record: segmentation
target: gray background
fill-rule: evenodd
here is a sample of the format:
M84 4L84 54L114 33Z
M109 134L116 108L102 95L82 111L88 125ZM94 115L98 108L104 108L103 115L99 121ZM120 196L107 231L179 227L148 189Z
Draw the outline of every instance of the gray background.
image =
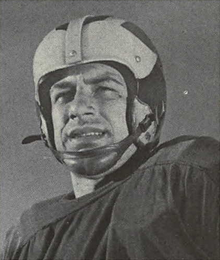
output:
M57 163L49 151L39 142L31 145L21 146L21 140L28 135L39 133L38 123L35 115L34 90L32 79L32 60L35 49L44 35L56 26L66 22L71 19L88 14L111 14L134 22L146 31L157 47L162 59L167 82L168 100L168 107L165 125L161 141L167 140L179 135L191 134L198 135L208 135L219 138L219 36L219 2L210 1L90 1L7 1L1 3L1 63L0 67L1 83L1 93L0 97L1 113L0 128L1 140L1 198L0 202L1 212L0 218L2 238L8 228L24 210L37 201L67 192L71 189L69 174L62 166ZM187 89L188 95L183 94Z

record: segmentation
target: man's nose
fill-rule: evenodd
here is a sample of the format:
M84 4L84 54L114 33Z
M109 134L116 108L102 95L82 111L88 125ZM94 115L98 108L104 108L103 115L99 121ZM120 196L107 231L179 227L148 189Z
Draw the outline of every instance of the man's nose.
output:
M95 115L95 107L92 95L89 91L84 91L81 90L77 91L74 97L68 105L69 114L69 118L73 119L77 118L81 119Z

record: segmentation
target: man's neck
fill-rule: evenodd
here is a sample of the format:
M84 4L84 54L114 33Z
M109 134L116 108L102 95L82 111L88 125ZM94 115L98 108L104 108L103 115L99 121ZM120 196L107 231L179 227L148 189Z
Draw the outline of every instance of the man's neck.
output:
M69 174L71 175L71 179L74 193L76 198L78 198L90 193L94 191L96 187L96 185L104 178L95 179L91 179L81 176L77 175L72 172Z
M81 176L83 175L76 174L73 172L71 172L71 176L73 188L74 194L75 192L75 197L78 198L92 192L97 188L98 184L99 183L106 177L104 176L108 176L113 172L114 172L121 167L122 167L123 164L127 162L136 151L137 149L135 145L133 143L124 153L118 162L112 167L110 169L103 173L102 174L103 177L97 178L92 179L87 177Z

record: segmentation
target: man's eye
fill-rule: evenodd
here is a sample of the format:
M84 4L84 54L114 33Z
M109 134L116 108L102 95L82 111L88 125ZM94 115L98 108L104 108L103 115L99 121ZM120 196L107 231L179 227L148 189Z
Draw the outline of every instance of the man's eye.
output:
M63 91L65 92L61 92L54 94L53 98L54 102L61 101L61 102L64 101L68 101L68 100L73 98L73 93L72 93L69 91Z
M106 98L115 98L120 97L119 93L116 89L109 87L101 86L96 89L96 94L98 94L105 97Z
M102 86L98 88L98 90L103 91L115 91L117 90L113 90L115 89L108 87Z

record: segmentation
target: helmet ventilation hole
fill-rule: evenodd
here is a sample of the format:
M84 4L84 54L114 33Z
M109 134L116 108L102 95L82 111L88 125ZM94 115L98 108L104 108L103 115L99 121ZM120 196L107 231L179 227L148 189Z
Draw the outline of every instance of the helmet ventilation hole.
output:
M136 62L140 62L141 61L141 57L139 56L135 56L135 58Z

